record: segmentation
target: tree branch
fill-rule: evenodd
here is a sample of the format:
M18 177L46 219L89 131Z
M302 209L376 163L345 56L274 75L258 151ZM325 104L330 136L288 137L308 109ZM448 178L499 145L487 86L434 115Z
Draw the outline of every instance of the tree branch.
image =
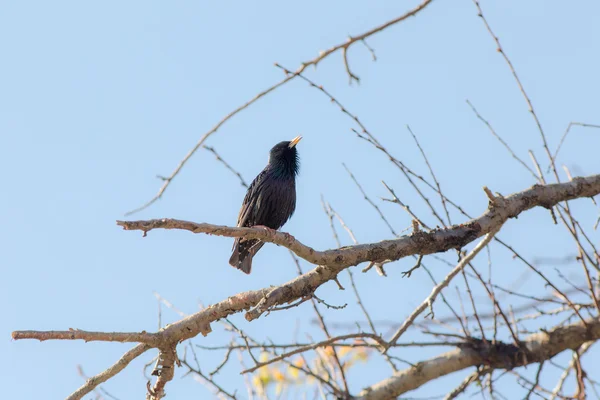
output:
M493 369L510 369L548 360L565 350L570 349L574 350L589 341L600 340L600 318L595 318L588 321L557 328L550 331L543 331L529 336L521 341L522 347L501 343L484 346L482 341L477 341L446 353L429 360L421 362L390 377L364 390L357 399L366 400L374 400L394 398L419 387L428 382L457 371L480 365L484 365Z
M460 248L482 236L498 228L510 218L515 218L521 213L537 206L550 208L560 202L577 198L592 197L600 193L600 175L593 175L586 177L580 177L566 183L542 185L535 185L529 189L513 194L490 206L484 214L463 224L451 226L445 229L438 229L427 232L420 231L394 240L386 240L376 243L362 244L324 251L319 251L307 246L285 233L255 228L244 228L221 226L204 223L197 223L172 219L161 219L134 221L117 221L117 225L121 226L126 230L141 230L145 234L154 229L177 229L228 237L243 237L249 239L258 239L288 248L300 257L313 264L327 267L335 274L347 267L357 265L363 262L382 262L388 260L396 260L411 255L418 254L425 255Z
M460 260L460 261L450 273L437 285L433 289L431 293L413 312L404 322L400 328L396 331L392 338L385 347L386 352L413 323L419 315L429 307L433 309L433 303L438 295L450 282L455 276L463 270L466 265L470 263L473 258L492 240L495 234L499 229L488 234L470 253Z
M111 378L120 372L133 360L151 348L151 347L145 344L139 344L127 352L114 364L106 370L88 379L83 386L82 386L69 396L65 400L79 400L91 392L100 384Z
M211 332L210 323L247 309L246 319L252 322L274 306L284 304L313 294L323 283L336 278L338 273L348 267L367 261L381 262L387 260L396 260L409 255L434 253L462 247L482 236L496 230L510 218L514 218L523 212L537 206L549 208L561 201L594 196L600 193L600 174L584 178L576 178L569 182L560 184L537 185L494 202L483 215L464 224L426 232L416 231L412 235L376 243L355 245L327 251L317 251L280 232L269 232L263 229L251 228L238 228L166 219L143 221L117 221L119 225L128 230L141 230L145 233L153 229L182 229L197 233L208 233L222 236L254 238L284 246L318 267L278 287L239 293L170 325L154 333L106 333L77 331L51 331L47 332L13 331L13 339L68 339L120 341L131 341L135 339L148 344L140 344L128 352L111 368L91 379L68 399L79 399L95 387L120 371L134 358L150 348L173 349L178 343L201 334L206 335ZM160 389L159 383L168 381L170 373L156 381L155 389ZM529 362L536 358L528 357Z
M36 339L41 341L50 340L83 340L86 342L94 341L113 342L129 342L144 343L154 347L159 344L160 338L155 334L143 331L139 333L131 332L120 333L118 332L96 332L84 331L76 329L70 329L66 331L16 331L12 333L13 340L28 339Z

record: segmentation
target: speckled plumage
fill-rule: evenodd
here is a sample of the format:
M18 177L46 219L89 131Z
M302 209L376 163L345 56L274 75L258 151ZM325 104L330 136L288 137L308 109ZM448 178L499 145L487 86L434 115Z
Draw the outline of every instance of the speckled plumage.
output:
M289 219L295 211L296 199L295 178L299 170L299 160L296 145L302 137L298 137L291 141L280 142L271 149L268 164L252 182L246 194L238 218L237 227L265 226L276 230L282 227ZM228 263L248 274L251 272L252 258L265 243L256 239L247 240L239 237L234 243L232 255Z

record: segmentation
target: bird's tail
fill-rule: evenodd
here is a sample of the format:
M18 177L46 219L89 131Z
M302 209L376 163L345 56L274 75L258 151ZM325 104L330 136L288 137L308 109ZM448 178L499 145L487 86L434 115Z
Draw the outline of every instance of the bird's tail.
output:
M250 274L252 265L252 261L253 257L256 253L264 244L264 243L258 240L244 240L236 239L234 243L233 250L232 254L229 261L229 264L234 267L239 269L245 273Z

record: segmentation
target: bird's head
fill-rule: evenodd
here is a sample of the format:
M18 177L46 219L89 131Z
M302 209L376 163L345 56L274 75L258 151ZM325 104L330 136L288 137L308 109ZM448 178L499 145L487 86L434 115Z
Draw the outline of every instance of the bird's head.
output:
M299 171L299 158L296 146L303 136L298 136L290 141L283 141L274 146L270 151L269 164L282 175L294 177Z

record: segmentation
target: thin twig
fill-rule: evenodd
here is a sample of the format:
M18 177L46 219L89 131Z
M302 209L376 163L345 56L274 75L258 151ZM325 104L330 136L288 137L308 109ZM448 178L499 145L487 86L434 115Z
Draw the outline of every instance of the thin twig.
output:
M495 42L497 47L497 51L501 54L509 68L527 104L528 109L532 116L540 133L544 149L550 161L551 166L554 171L558 181L558 175L556 171L556 167L548 146L545 134L543 130L540 122L534 109L531 101L525 90L523 85L512 63L503 49L499 40L492 30L492 29L484 15L478 0L473 0L474 3L478 11L478 15L482 20L489 33Z
M459 262L456 266L440 283L440 284L433 288L432 292L411 314L403 323L402 325L389 341L389 343L386 347L386 351L388 350L391 344L395 343L398 339L427 307L434 302L436 297L465 266L490 242L499 229L495 230L495 231L488 233L484 239L467 255Z
M186 366L190 372L194 374L205 382L211 386L216 389L217 393L222 395L230 399L235 400L237 399L235 392L231 393L227 392L224 388L215 382L212 378L205 375L198 369L191 366L187 361L183 360L182 364Z
M508 144L502 137L498 135L487 119L481 116L479 112L469 100L465 100L475 114L477 118L483 122L488 128L490 132L507 150L515 160L516 160L528 171L538 180L538 177L532 169L519 157L516 154Z
M362 194L367 202L376 210L380 217L385 223L388 227L394 236L398 236L397 235L393 228L381 211L379 207L371 200L362 187L355 177L345 164L342 164L353 181L359 189Z
M266 361L257 363L255 366L246 369L241 372L241 374L249 373L253 372L262 367L285 359L297 354L323 347L327 347L332 345L339 341L351 339L364 338L372 339L377 343L377 347L381 348L387 344L381 337L375 334L365 333L358 333L354 334L351 334L332 337L322 341L302 346ZM268 348L272 346L259 346L261 348Z
M390 188L385 182L386 181L382 181L383 184L393 197L393 200L390 202L393 202L399 205L416 221L424 228L428 230L430 230L429 226L428 226L411 211L409 206L405 204L398 198L393 189ZM391 201L387 199L383 199L389 201Z
M240 183L243 187L248 188L249 186L244 179L240 173L236 170L220 156L214 148L203 144L203 148L209 151L215 155L216 159L222 163L225 167L235 175L237 176L240 181Z
M568 124L568 125L563 135L560 140L556 150L553 156L552 157L550 165L548 167L547 172L550 172L551 167L553 162L554 164L561 148L568 134L573 126L578 126L590 128L600 128L600 125L582 123L573 121Z
M416 136L412 131L409 125L407 125L407 128L414 140L422 155L437 188L438 193L447 218L448 224L450 225L452 224L449 212L447 206L446 202L445 197L442 191L441 186L434 173L433 169L430 164L428 159Z
M479 379L482 375L483 376L490 371L488 370L481 370L477 369L465 378L458 387L451 391L448 395L444 397L444 400L452 400L456 398L461 394L465 392L465 391L470 385L472 383Z

